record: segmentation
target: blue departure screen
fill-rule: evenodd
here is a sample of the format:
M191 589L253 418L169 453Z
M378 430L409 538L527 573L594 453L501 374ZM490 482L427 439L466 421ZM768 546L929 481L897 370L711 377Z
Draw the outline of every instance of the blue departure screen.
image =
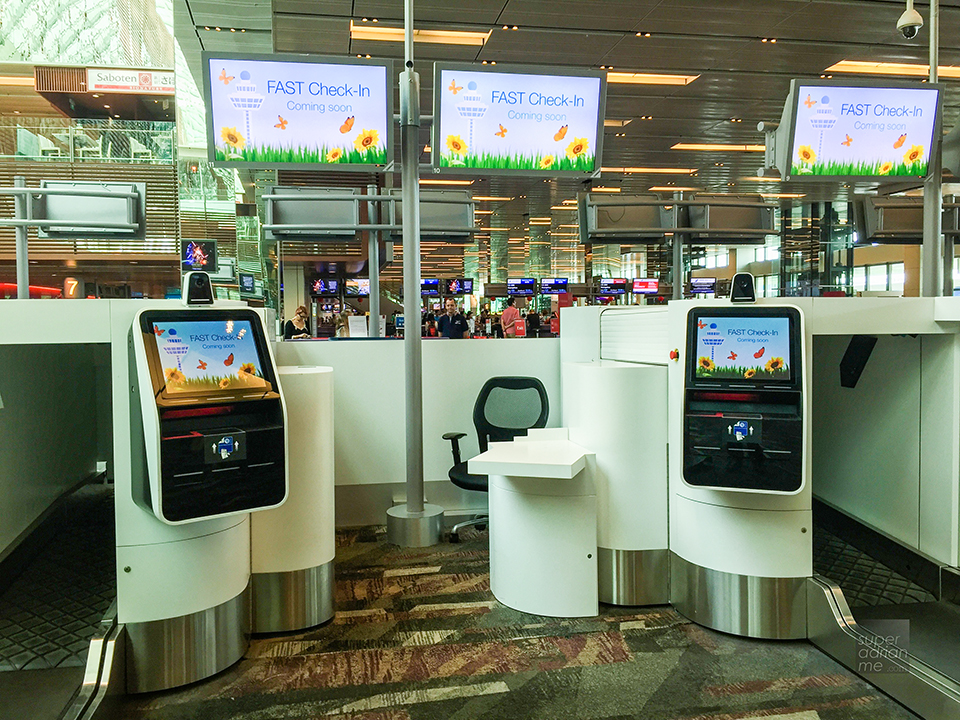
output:
M705 379L759 381L791 381L790 354L790 322L788 317L757 317L725 316L721 317L699 317L696 327L696 377Z

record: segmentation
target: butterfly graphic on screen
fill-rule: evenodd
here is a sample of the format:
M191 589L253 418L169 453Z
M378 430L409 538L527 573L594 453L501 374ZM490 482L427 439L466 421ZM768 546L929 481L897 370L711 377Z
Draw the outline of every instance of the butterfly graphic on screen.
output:
M340 132L344 134L350 131L354 127L355 116L349 116L339 128Z
M449 87L448 88L454 95L458 94L462 89L462 86L457 86L453 78Z
M498 123L499 127L499 131L495 132L495 135L501 137L501 138L505 137L507 133L507 129L501 124Z
M289 121L285 119L278 115L279 122L273 126L284 131L286 129Z
M729 357L728 355L728 360L735 360L737 359L737 355L735 352L731 351Z
M808 109L812 107L813 105L817 104L817 100L812 100L811 95L808 94L807 98L804 102L804 104Z
M847 134L845 134L845 140L840 143L845 146L850 147L852 143L852 137Z
M226 72L225 67L218 78L221 81L226 85L227 85L233 80L235 76L228 76Z
M158 337L163 335L163 334L166 330L160 329L158 325L157 327L155 324L153 331Z
M234 354L232 353L228 355L228 356L224 361L224 366L229 366L233 364L234 360Z
M907 135L906 133L900 135L893 145L893 149L899 149L904 145Z
M559 129L554 136L554 141L560 141L564 139L567 133L568 125L562 125Z
M755 354L754 352L754 357L757 359L761 358L764 354L765 350L765 347L761 347Z
M707 326L707 324L702 321L698 321L697 324L699 329L705 329Z
M207 364L204 360L199 360L198 366L197 369L200 370L204 370L207 368Z

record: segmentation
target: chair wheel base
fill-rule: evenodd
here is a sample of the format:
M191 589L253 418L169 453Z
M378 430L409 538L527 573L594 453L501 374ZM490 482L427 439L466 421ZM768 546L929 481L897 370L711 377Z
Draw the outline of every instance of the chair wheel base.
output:
M455 544L459 543L460 539L459 534L455 533L450 533L449 538L449 542Z

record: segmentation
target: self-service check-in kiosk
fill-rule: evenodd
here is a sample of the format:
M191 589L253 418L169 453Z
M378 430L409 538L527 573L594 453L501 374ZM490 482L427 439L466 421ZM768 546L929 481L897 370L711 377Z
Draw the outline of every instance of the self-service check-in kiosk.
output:
M812 574L812 525L806 385L806 344L802 315L796 307L765 302L758 304L682 301L670 305L671 336L682 351L670 374L671 431L670 454L670 504L671 602L683 614L702 625L733 634L775 639L806 638L805 580Z
M138 502L166 523L176 524L277 507L285 499L287 490L284 409L274 369L258 314L250 310L201 308L177 310L143 310L137 316L134 329L142 397L154 400L142 402L148 483L143 484Z
M796 308L752 306L702 307L689 311L684 383L683 448L683 479L689 486L766 493L797 493L803 485L802 467L803 427L802 417L800 316Z
M251 545L250 512L278 507L287 498L287 447L286 412L274 362L259 316L248 308L230 303L217 307L210 290L202 307L174 307L168 304L141 309L126 326L130 335L129 498L117 498L118 620L126 630L126 690L132 693L158 691L198 681L225 669L244 656L251 629ZM126 451L122 441L116 453L121 457Z

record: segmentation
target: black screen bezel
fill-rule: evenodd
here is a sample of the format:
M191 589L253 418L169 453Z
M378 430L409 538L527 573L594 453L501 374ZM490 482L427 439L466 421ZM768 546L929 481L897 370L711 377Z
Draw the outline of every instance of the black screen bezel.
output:
M801 320L799 311L795 307L781 306L718 307L703 306L693 308L688 312L687 321L686 366L685 371L687 388L719 388L800 390L802 386L802 369L800 364L802 336L800 326ZM775 381L767 379L756 381L744 379L705 379L696 377L697 360L696 356L698 320L708 317L742 317L785 318L789 320L789 334L791 379L787 381Z
M536 278L513 278L507 280L507 293L508 297L531 297L537 294L537 285ZM529 290L521 285L523 282L529 282ZM515 283L512 292L511 283Z
M568 292L569 282L569 278L546 278L540 280L540 293L547 295L556 295L563 294ZM546 280L551 280L554 281L544 289L544 284ZM558 281L562 281L562 289L560 289L558 285L554 284Z

